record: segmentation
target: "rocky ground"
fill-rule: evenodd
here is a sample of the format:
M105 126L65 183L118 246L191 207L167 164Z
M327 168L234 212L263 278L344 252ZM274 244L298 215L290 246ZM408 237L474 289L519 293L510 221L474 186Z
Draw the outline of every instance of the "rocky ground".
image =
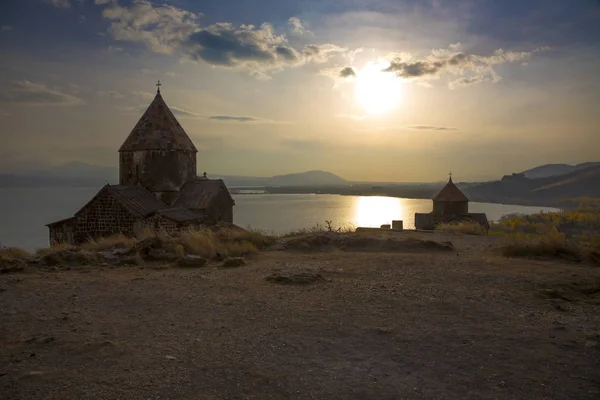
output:
M389 234L396 239L379 241L357 236L296 238L227 268L216 262L192 263L187 266L159 262L134 266L112 265L61 268L32 266L0 274L0 399L540 399L599 399L600 391L600 269L591 265L542 260L505 259L496 253L500 238L408 233Z

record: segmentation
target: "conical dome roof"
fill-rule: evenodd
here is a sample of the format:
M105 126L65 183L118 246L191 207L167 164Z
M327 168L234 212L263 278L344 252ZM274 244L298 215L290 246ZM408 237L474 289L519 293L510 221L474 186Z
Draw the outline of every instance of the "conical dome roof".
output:
M452 181L451 176L448 182L437 195L433 197L433 201L448 202L468 202L468 199L456 185Z
M196 148L163 99L158 90L156 96L120 148L119 152L129 151L152 150L177 150L198 152Z

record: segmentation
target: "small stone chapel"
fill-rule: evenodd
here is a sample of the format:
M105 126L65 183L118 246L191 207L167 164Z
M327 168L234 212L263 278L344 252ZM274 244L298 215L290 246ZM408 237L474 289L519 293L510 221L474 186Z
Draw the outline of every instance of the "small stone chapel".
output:
M468 220L478 223L488 231L490 227L489 222L485 213L469 213L469 200L465 195L452 181L452 174L450 174L449 181L433 198L433 211L429 213L415 213L415 228L422 230L434 230L435 226L441 223L445 223L458 222Z
M120 233L130 236L145 228L175 233L184 229L199 229L219 223L233 223L233 207L235 203L223 181L219 179L208 179L205 174L198 178L196 159L197 149L162 98L159 80L156 96L119 149L119 185L106 185L72 217L48 224L51 243L61 243L80 244L92 239Z

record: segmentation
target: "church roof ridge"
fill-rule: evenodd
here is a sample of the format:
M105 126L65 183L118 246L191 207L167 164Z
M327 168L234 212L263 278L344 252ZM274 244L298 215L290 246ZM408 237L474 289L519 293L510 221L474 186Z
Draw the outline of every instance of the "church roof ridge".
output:
M183 128L177 120L163 98L160 91L160 80L155 97L128 136L120 148L119 152L129 151L152 150L177 150L197 152L197 150L193 143Z
M452 202L460 202L469 201L462 191L453 183L451 175L448 182L433 198L433 201Z

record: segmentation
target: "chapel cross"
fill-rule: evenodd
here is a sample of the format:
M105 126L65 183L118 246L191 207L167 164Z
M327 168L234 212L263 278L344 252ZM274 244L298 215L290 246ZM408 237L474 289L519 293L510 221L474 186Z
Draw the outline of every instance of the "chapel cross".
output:
M157 93L160 93L160 86L163 84L161 84L159 79L157 85L156 83L157 89Z

